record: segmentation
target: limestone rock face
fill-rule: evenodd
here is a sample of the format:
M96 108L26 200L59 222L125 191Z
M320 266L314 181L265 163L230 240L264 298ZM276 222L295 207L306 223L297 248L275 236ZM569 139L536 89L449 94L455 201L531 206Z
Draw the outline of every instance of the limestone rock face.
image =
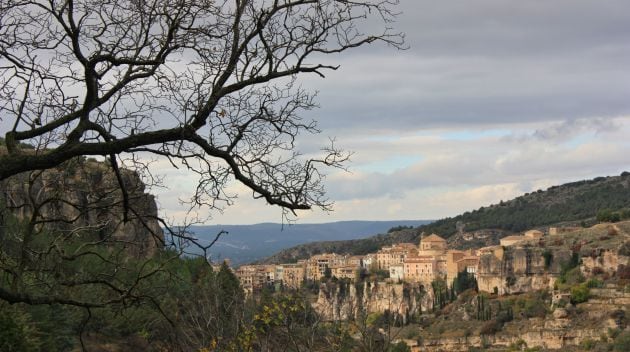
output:
M512 294L544 289L553 289L554 283L561 270L561 264L571 259L571 250L553 250L553 260L546 266L542 248L534 247L506 247L500 250L501 255L488 252L481 255L477 274L479 289L488 292L494 292L495 287L499 294Z
M327 320L346 320L352 317L357 317L361 312L368 313L383 313L387 311L393 313L395 317L405 323L410 315L416 314L431 308L432 297L430 292L425 292L421 285L406 283L395 284L382 282L366 282L359 285L351 283L336 283L322 284L314 308Z
M620 265L629 265L629 257L621 255L620 256L617 250L598 250L600 251L595 251L589 256L582 257L582 261L581 270L584 275L588 277L595 274L607 273L609 275L614 275Z
M556 308L553 313L553 317L556 319L563 319L568 317L568 313L566 309L562 308Z
M20 174L0 183L0 204L19 219L32 219L34 212L40 222L37 226L50 230L65 232L83 236L87 239L119 244L125 247L128 253L136 257L150 257L163 243L163 232L157 220L157 206L153 196L145 192L145 187L138 174L129 170L121 169L120 174L128 196L128 207L125 207L123 194L115 173L103 163L95 161L75 160L64 164L59 168L38 172Z
M572 325L571 319L551 319L531 318L525 325L520 327L517 331L506 331L491 335L432 339L425 340L421 351L468 351L473 347L492 346L492 350L504 348L506 349L510 346L522 342L528 347L534 347L551 350L564 350L571 346L579 346L581 342L587 339L594 340L598 340L602 333L602 326L582 327L578 328ZM506 323L507 330L513 324L511 323Z

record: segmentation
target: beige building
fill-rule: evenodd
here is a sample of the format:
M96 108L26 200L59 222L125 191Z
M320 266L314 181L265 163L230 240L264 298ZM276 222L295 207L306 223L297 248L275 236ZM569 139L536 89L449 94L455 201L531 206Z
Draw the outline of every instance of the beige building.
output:
M501 246L511 246L523 241L534 240L541 239L544 235L544 233L538 230L530 230L521 235L516 235L504 237L500 241Z
M282 281L284 285L290 288L295 289L299 289L301 286L305 278L305 271L306 263L303 261L293 264L282 264L283 269L283 276Z
M409 256L403 264L404 280L408 282L420 282L428 284L439 276L437 262L436 258L429 256Z
M464 271L474 274L476 273L476 268L479 261L479 255L478 250L470 249L465 251L453 250L448 250L446 256L446 279L448 284L451 285L453 281L457 276L459 272Z
M273 286L276 281L276 265L243 265L236 270L235 273L240 282L243 290L248 294L259 291L265 287Z
M476 277L477 268L479 264L479 256L467 256L457 261L458 272L460 272L464 271Z
M474 250L461 251L457 250L448 250L447 241L435 234L432 235L421 238L418 251L418 255L407 257L404 262L403 267L405 281L414 282L421 282L427 284L436 279L441 278L445 279L449 285L460 271L476 272L476 266L478 263L478 253Z
M357 268L362 267L363 267L363 256L355 255L357 256L350 256L346 258L346 263L347 265L356 266Z
M356 275L356 273L361 267L363 256L354 256L340 255L333 253L325 253L312 256L306 261L305 272L305 279L312 281L318 281L325 276L326 268L330 269L331 273L331 277L354 279Z
M331 268L334 266L339 266L346 265L346 256L342 256L335 253L325 253L321 254L315 255L308 259L306 263L306 279L312 281L318 281L322 276L323 278L326 268Z
M379 269L384 270L389 270L390 266L395 265L402 265L404 261L407 256L412 256L417 255L417 248L414 244L410 243L399 243L391 246L381 248L376 254L376 261Z
M419 256L436 256L445 254L448 248L446 240L435 234L431 234L431 235L421 238L419 246Z
M544 236L544 234L542 231L536 230L529 230L524 233L524 236L530 239L538 239Z
M402 280L427 284L438 278L444 278L450 284L460 271L466 271L475 275L479 261L478 251L472 250L464 251L448 250L447 241L435 234L422 237L418 246L411 243L400 243L380 249L377 253L373 253L362 256L350 256L331 253L318 254L294 264L270 265L246 265L239 268L236 273L246 292L253 292L282 281L286 287L297 289L301 286L304 280L318 281L325 276L326 270L330 270L331 277L354 280L360 269L375 266L383 270L387 270L392 281ZM527 238L536 238L537 234L528 232ZM489 250L501 250L501 246L486 249ZM511 236L522 240L525 236Z
M238 268L235 272L235 274L239 280L243 289L247 294L251 294L253 291L256 270L254 266L249 265L245 265Z
M448 250L446 256L447 275L446 280L449 286L457 276L460 270L457 264L457 261L465 257L466 255L465 251L453 250Z

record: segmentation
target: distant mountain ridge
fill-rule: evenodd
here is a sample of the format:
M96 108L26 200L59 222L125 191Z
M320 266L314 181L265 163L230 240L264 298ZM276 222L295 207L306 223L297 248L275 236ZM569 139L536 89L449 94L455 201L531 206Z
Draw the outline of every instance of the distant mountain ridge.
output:
M484 231L493 233L493 242L505 235L530 229L562 223L577 224L583 221L590 225L594 223L598 211L605 209L618 210L630 208L630 172L624 172L619 176L598 177L591 180L584 180L551 187L544 191L540 190L522 195L514 199L467 212L454 217L450 217L426 224L413 229L394 232L386 235L379 235L368 238L348 241L334 241L319 243L310 243L284 250L262 261L268 263L290 262L323 252L331 252L353 254L363 254L376 251L380 247L399 242L418 242L421 234L436 233L452 242L450 238L457 233Z
M384 233L395 227L416 227L431 222L427 220L397 220L393 221L345 221L317 224L294 224L264 223L249 225L225 225L193 226L188 229L199 239L202 244L209 244L220 231L228 231L208 250L212 260L230 259L231 263L236 266L242 264L257 261L283 249L306 243L333 240L350 240L368 237L380 233Z

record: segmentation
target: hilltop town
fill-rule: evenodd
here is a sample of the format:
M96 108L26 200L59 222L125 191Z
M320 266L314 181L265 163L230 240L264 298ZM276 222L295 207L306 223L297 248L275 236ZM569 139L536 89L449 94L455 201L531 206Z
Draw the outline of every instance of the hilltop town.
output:
M346 322L358 330L365 316L389 317L379 331L389 341L406 345L410 351L437 351L495 347L499 349L519 350L525 347L578 351L591 350L593 345L610 346L622 343L619 334L630 325L625 312L630 302L630 221L615 223L604 222L588 228L568 226L548 227L543 231L536 229L501 238L498 245L464 250L450 249L446 240L436 234L421 237L419 243L398 243L363 256L322 253L296 263L272 265L245 265L235 270L243 288L249 295L266 290L297 289L314 283L313 307L324 320ZM475 278L475 290L454 288L461 272Z
M307 259L299 260L295 263L248 265L241 266L235 270L245 292L249 294L255 293L267 288L280 288L298 289L306 282L319 282L325 279L346 279L353 281L368 272L378 273L385 282L397 282L418 283L429 286L433 280L444 279L450 285L461 271L476 277L481 255L485 253L494 253L504 247L516 245L525 241L539 240L546 234L538 230L529 230L520 235L507 236L500 240L500 245L476 249L460 250L449 248L446 240L436 234L421 237L419 244L409 243L399 243L383 247L376 252L361 256L357 255L344 255L333 253L325 253L314 255ZM547 232L551 235L567 231L573 228L553 228Z

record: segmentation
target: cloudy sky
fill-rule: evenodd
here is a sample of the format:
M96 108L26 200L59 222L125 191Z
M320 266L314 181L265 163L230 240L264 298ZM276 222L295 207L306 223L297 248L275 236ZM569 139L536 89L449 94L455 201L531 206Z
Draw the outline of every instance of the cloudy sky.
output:
M606 175L615 175L630 169L630 9L628 0L540 0L518 1L495 0L439 1L401 0L399 22L394 26L405 33L409 50L397 51L379 45L327 59L342 67L325 78L307 77L301 83L306 87L319 91L318 100L321 108L307 114L319 122L322 135L302 138L300 147L308 152L328 139L335 136L339 145L354 152L348 172L330 170L327 179L328 196L335 202L335 212L308 211L300 213L299 223L355 220L433 219L450 216L556 184ZM231 224L281 221L281 211L251 197L241 186L234 184L230 190L241 194L234 205L221 213L212 213L212 223ZM173 219L183 219L185 208L178 205L177 199L193 190L194 178L176 171L165 171L170 188L158 191L158 199L164 214Z

